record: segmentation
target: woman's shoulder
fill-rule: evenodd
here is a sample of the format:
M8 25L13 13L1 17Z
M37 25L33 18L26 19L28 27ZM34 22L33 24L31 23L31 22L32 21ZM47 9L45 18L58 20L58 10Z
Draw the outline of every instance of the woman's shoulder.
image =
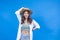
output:
M36 22L35 19L32 19L32 23L35 23Z
M34 20L36 19L32 19L32 22L36 21Z
M35 24L38 22L34 19L32 19L32 23Z

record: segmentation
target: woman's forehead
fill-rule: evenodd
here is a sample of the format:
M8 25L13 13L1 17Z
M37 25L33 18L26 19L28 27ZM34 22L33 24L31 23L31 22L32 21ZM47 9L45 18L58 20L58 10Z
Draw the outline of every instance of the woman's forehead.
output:
M26 13L28 13L28 11L23 12Z

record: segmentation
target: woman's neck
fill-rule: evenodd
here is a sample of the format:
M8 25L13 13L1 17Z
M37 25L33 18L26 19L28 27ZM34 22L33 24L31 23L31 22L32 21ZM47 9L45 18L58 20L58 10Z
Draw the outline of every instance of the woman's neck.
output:
M27 22L27 18L25 18L24 22Z

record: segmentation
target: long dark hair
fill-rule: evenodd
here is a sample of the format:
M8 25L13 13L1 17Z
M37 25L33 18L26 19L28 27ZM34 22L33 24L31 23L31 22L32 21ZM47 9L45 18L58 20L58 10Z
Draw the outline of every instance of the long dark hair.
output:
M30 25L32 23L32 19L30 17L31 13L30 15L30 11L26 10L25 10L22 15L21 24L23 24L25 20L25 19L24 15L23 15L25 11L27 11L29 15L27 21Z

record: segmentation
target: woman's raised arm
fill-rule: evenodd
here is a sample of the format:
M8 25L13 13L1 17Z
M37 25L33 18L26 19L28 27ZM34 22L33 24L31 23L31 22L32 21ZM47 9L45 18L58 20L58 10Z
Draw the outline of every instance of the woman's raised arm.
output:
M20 11L25 7L23 7L21 8L15 12L16 15L19 21L19 24L21 22L21 18Z

